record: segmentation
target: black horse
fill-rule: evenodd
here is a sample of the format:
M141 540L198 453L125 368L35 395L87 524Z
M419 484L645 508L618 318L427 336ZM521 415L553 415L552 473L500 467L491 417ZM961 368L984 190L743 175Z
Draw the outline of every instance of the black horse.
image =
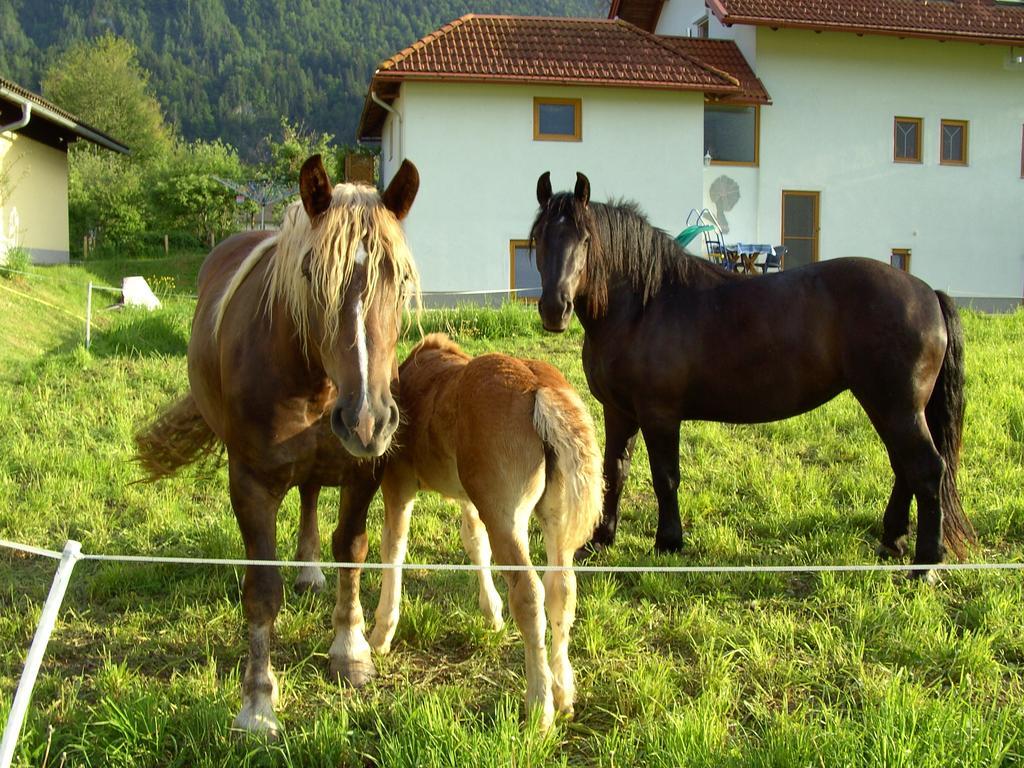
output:
M918 498L918 536L914 563L940 563L946 545L961 557L974 532L962 509L956 485L964 407L963 339L959 316L951 299L913 276L867 258L832 259L776 274L745 277L688 255L666 234L650 225L634 204L591 204L589 180L578 172L575 193L552 194L549 172L542 174L536 187L540 210L531 231L543 288L538 309L547 331L564 332L574 309L584 328L583 365L592 394L603 405L606 431L604 470L606 486L602 519L590 545L596 549L614 542L619 504L638 428L646 441L659 511L655 550L679 551L683 538L678 507L680 421L685 419L740 423L770 422L809 411L848 389L858 399L885 445L896 479L884 516L880 555L902 556L906 550L911 496Z

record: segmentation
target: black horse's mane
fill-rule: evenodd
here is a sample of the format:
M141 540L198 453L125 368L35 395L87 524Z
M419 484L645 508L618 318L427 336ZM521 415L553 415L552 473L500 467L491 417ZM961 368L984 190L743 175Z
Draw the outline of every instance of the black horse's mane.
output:
M641 293L644 304L666 284L678 284L694 286L706 281L718 282L718 278L729 273L716 265L690 255L664 231L651 225L637 203L630 201L613 201L583 205L569 192L555 194L538 216L531 231L531 238L535 241L541 236L548 221L563 216L572 219L578 231L589 234L591 241L587 264L586 278L589 310L598 315L607 309L609 281L617 276L629 275L633 289Z

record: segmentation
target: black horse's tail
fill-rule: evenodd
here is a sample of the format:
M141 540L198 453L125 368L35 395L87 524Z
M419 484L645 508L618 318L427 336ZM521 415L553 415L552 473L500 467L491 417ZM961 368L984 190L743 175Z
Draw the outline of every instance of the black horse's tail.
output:
M960 317L952 299L942 291L936 291L946 325L948 341L944 359L933 392L925 410L926 420L936 448L945 462L940 489L943 539L946 547L962 560L966 554L968 544L975 541L975 530L963 511L956 483L959 464L965 406L964 391L964 341Z

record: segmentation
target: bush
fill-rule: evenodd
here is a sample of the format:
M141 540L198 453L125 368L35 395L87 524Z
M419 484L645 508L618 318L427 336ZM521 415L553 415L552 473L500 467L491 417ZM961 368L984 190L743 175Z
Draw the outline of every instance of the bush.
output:
M11 278L16 277L18 273L27 271L31 261L31 256L27 249L20 247L13 247L8 250L0 267L0 271L6 277Z

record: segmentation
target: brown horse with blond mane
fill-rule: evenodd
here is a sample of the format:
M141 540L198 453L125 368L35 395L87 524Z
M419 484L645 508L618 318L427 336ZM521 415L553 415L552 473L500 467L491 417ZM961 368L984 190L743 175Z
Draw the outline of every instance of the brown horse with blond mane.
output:
M400 368L403 424L383 476L385 519L381 549L383 562L401 564L405 556L409 519L418 488L431 489L461 503L463 543L475 565L488 566L492 549L496 564L518 566L523 570L503 571L509 590L510 611L520 629L525 645L528 708L537 710L542 728L551 725L555 710L571 716L574 698L573 672L568 657L569 633L575 617L576 581L572 570L547 572L543 584L531 568L527 528L534 510L541 525L549 566L571 566L574 551L589 539L601 511L601 459L592 421L583 402L557 369L547 363L495 354L472 358L442 334L431 334L416 347ZM389 651L399 615L401 570L385 570L370 645L381 654ZM494 628L502 627L501 604L488 570L480 570L480 606ZM550 664L545 654L545 606L552 631Z
M400 419L391 391L398 378L396 346L407 297L419 291L417 273L399 223L411 207L420 183L415 167L406 160L383 195L368 186L345 184L332 187L318 155L305 162L300 174L300 200L288 208L281 231L240 233L219 244L206 259L199 274L199 294L188 352L190 393L169 407L137 435L138 456L150 479L166 477L222 445L227 449L230 497L249 559L276 560L276 514L287 491L298 486L301 502L298 560L318 561L320 550L315 508L321 486L342 486L338 525L333 536L333 554L338 561L363 563L367 550L365 512L380 483L381 464L372 460L387 451ZM237 728L274 735L280 727L273 709L279 688L270 663L270 634L284 597L281 578L276 567L248 566L241 596L249 627L249 657L242 684L242 708L234 723ZM333 618L335 637L330 650L331 669L358 686L375 674L358 597L360 571L339 570L337 600ZM295 587L317 589L325 583L322 572L311 566L300 571Z

